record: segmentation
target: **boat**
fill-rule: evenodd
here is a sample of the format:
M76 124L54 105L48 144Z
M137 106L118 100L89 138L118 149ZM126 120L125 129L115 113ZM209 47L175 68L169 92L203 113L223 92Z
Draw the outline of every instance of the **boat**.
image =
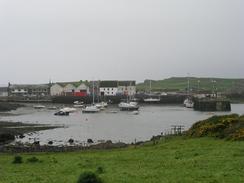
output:
M194 107L194 103L191 98L186 98L184 101L184 107L189 108L193 108Z
M151 79L150 82L150 89L149 96L151 97L143 99L144 102L147 103L155 103L160 102L160 97L158 98L153 98L151 92Z
M63 116L68 116L69 114L69 112L61 111L61 110L55 113L54 114L54 115Z
M32 106L36 109L42 109L46 107L43 105L35 105L37 106Z
M184 107L189 108L193 108L194 107L194 103L191 97L190 96L190 81L188 76L187 81L188 84L187 89L187 98L184 100L183 105L184 103Z
M81 104L74 104L73 107L76 108L83 108L85 106Z
M73 107L76 108L83 108L85 106L82 104L85 104L81 101L74 101L74 103Z
M60 109L60 111L72 113L76 111L76 109L74 108L69 107L65 107L65 108Z
M100 111L100 108L97 107L94 102L95 97L94 96L94 80L93 82L93 93L92 91L93 95L93 101L92 105L88 106L87 106L81 111L84 113L96 113Z
M132 114L137 115L140 113L138 112L140 111L136 110L132 112Z
M160 102L160 99L159 98L155 98L149 97L151 98L146 98L145 97L144 102L148 103L159 102Z
M120 102L118 106L120 109L120 110L125 111L132 111L140 109L139 108L139 106L137 102L132 102L126 101L128 102Z
M55 106L51 106L46 109L52 110L56 110L58 108Z
M103 108L108 107L108 103L106 102L99 102L101 103L97 103L94 105L98 108Z
M94 105L89 106L85 107L82 111L84 113L96 113L100 111L101 110Z

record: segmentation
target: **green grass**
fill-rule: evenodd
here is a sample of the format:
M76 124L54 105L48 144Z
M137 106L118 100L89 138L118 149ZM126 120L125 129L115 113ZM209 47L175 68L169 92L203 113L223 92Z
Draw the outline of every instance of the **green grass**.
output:
M35 182L44 183L75 183L82 172L87 171L97 172L98 167L103 170L99 175L105 183L167 183L189 183L193 182L220 183L228 182L233 183L244 182L244 141L227 141L210 138L201 138L185 139L181 137L175 137L167 140L162 140L156 145L148 144L141 147L133 147L117 150L92 151L65 153L46 153L20 154L23 159L23 164L13 164L14 155L4 154L0 154L0 183L31 183ZM41 161L33 163L26 160L34 156Z
M244 79L234 79L214 78L202 78L190 77L190 87L196 90L198 89L198 81L200 81L199 86L200 90L207 90L212 91L213 87L213 83L210 81L216 81L215 83L215 87L216 87L218 91L226 91L244 89ZM162 80L154 81L151 82L152 86L152 90L156 91L165 90L173 91L178 90L186 90L187 86L187 78L185 77L174 77ZM144 83L140 83L137 85L137 89L141 91L149 90L150 82L149 80L145 80Z

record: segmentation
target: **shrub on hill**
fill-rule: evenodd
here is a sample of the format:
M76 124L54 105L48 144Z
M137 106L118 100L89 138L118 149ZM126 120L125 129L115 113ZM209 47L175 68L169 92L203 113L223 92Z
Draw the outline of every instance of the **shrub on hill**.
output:
M232 115L214 116L208 119L195 123L186 133L188 136L195 137L202 137L207 136L221 138L226 138L232 140L244 140L244 116L240 116L236 114L230 114Z
M102 183L102 181L95 173L91 172L83 172L80 176L77 182L78 183Z

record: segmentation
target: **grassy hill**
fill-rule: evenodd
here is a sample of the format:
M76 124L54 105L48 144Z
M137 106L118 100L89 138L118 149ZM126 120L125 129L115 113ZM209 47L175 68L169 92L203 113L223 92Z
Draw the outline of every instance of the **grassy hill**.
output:
M199 85L199 89L202 90L207 90L212 91L213 87L213 83L215 88L216 87L218 91L228 91L235 90L239 89L244 90L244 79L234 79L214 78L201 78L191 77L189 78L190 82L190 87L194 90L198 90L198 83ZM187 89L187 77L173 77L168 79L160 80L152 80L151 85L152 83L152 90L155 91L179 91L179 90L183 91ZM150 80L145 80L144 82L137 85L137 89L140 91L144 91L149 90L150 82ZM215 81L214 83L211 81Z
M171 183L205 183L209 182L216 183L229 182L240 183L244 182L244 116L233 115L215 116L203 121L196 122L184 136L174 136L162 137L159 140L148 142L138 146L132 146L123 149L105 150L98 150L78 152L54 153L38 153L20 154L18 160L13 163L15 154L0 154L0 183L76 183L80 174L87 171L94 172L101 178L104 183L150 183L154 182Z
M185 139L181 137L173 137L173 138L162 140L157 145L149 144L136 148L134 147L117 150L96 151L61 153L44 153L22 154L23 164L13 164L14 155L8 154L0 154L0 183L27 183L31 182L40 183L76 183L81 172L88 171L96 172L99 170L98 176L102 179L104 183L139 183L166 182L175 183L179 182L184 183L189 183L200 182L198 183L213 182L217 183L226 182L231 182L240 183L244 182L244 141L227 141L208 138ZM39 161L29 161L36 158Z

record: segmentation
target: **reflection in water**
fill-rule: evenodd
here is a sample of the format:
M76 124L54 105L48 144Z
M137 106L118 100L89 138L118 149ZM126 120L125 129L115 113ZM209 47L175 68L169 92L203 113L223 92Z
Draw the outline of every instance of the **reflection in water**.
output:
M36 110L30 107L21 108L13 112L16 115L10 116L2 116L0 120L7 121L42 124L63 125L66 127L56 129L41 131L26 136L22 141L25 142L33 142L34 139L41 141L42 144L47 144L50 140L54 141L54 144L65 144L71 137L78 143L86 142L87 139L92 139L96 141L101 140L111 140L115 142L121 141L128 143L134 142L135 140L140 141L150 139L153 135L157 135L163 132L167 132L171 127L171 125L184 125L187 130L190 126L195 122L209 117L216 114L228 114L228 112L213 113L205 112L199 112L176 105L148 105L148 106L141 106L139 115L134 115L130 112L119 111L117 114L110 111L118 111L117 106L111 106L107 109L99 113L91 114L83 114L79 108L75 113L71 113L70 116L55 116L53 115L55 111L46 109L40 110ZM232 113L244 114L244 104L232 104Z

